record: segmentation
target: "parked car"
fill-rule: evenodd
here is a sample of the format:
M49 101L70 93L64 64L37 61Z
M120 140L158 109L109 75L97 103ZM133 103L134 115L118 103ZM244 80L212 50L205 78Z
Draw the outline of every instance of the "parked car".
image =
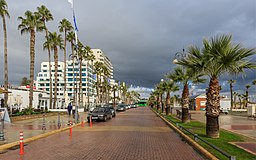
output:
M131 104L131 108L137 108L136 104Z
M124 104L119 104L116 109L116 111L126 111L126 105Z
M112 116L110 108L104 107L98 107L96 108L92 111L93 112L88 113L87 118L88 122L90 122L90 117L91 115L91 120L94 121L107 121L107 120L112 118Z
M111 111L112 118L113 117L117 116L116 115L116 111L112 105L110 104L105 104L103 107L109 108Z

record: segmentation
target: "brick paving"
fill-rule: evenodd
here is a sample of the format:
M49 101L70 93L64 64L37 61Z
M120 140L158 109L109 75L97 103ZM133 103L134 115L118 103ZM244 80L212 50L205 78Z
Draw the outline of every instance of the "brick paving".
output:
M180 139L181 138L148 108L143 107L141 108L131 109L125 112L119 113L116 118L106 122L95 122L91 128L89 126L81 127L75 127L73 130L73 135L71 139L69 136L69 131L67 131L53 135L49 137L32 142L25 146L25 155L20 158L18 149L9 151L0 155L0 160L14 160L18 159L27 160L81 160L86 159L109 160L117 160L121 159L132 160L162 160L175 159L190 160L203 159L193 148Z

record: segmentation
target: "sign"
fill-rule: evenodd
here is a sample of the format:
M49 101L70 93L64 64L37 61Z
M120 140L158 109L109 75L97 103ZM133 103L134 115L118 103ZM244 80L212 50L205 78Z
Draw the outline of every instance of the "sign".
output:
M5 120L4 121L4 122L11 123L11 121L8 113L7 108L0 108L0 118Z

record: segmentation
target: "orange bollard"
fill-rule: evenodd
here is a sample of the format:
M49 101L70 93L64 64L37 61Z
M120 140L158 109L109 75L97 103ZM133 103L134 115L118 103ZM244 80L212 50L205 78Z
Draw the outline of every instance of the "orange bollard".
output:
M82 119L81 126L82 127L84 127L84 121Z
M92 116L90 116L90 127L92 127Z
M20 131L20 155L24 155L24 149L23 136L23 131Z
M69 135L71 138L72 134L72 121L70 119L70 130Z

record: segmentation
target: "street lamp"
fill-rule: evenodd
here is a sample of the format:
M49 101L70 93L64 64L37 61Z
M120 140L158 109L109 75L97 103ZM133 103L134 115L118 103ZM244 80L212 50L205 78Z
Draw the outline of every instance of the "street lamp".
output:
M76 65L77 67L76 68L74 67L76 62L77 62L77 58L79 57L75 56L77 55L71 54L70 53L69 58L72 58L73 62L73 81L75 79L74 76L74 69L76 69L76 80L75 85L76 85L75 89L75 93L74 97L76 97L75 99L75 122L78 123L79 122L78 117L78 100L77 99L79 98L75 96L77 95L77 71L79 68L78 64Z
M176 64L183 58L187 57L186 56L184 48L183 48L182 52L178 52L176 53L174 58L173 63Z

